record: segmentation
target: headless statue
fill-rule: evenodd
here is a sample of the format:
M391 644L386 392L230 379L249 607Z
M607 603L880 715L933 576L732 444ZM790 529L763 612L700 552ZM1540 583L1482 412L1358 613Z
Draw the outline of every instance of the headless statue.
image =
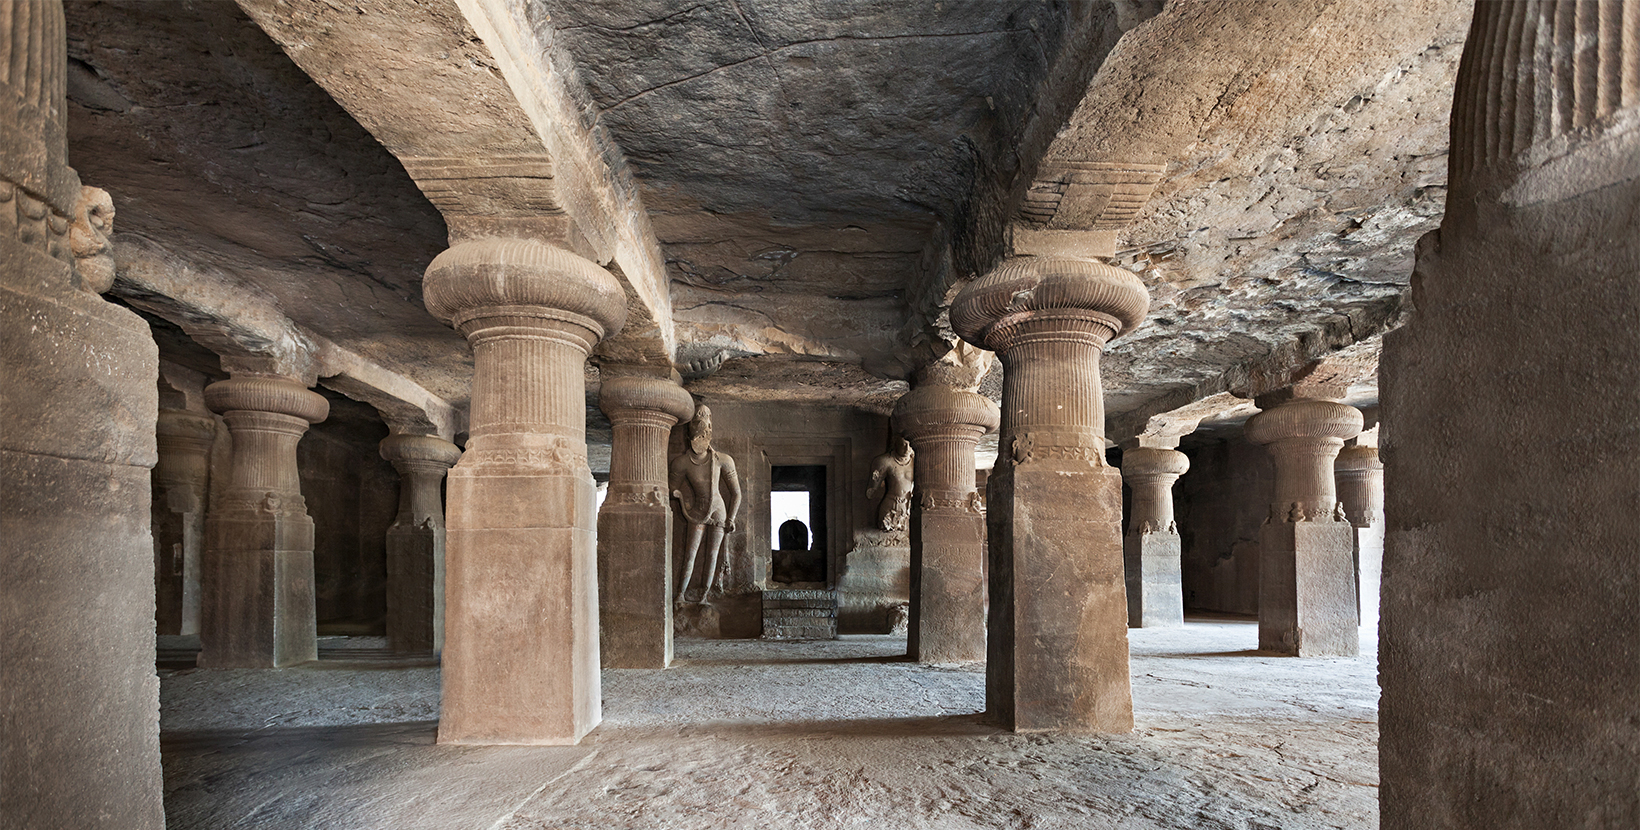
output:
M910 500L913 489L913 451L909 443L903 438L896 438L895 450L878 456L873 463L870 488L867 494L867 498L876 498L880 492L882 496L878 511L878 524L884 532L894 532L906 529L910 512Z
M677 601L682 603L696 572L697 563L703 566L701 601L705 600L714 587L720 553L725 534L734 532L741 494L735 463L730 456L711 447L711 424L709 407L701 404L689 426L689 450L670 461L669 478L672 496L678 500L681 513L688 524L688 532L684 547L685 555Z

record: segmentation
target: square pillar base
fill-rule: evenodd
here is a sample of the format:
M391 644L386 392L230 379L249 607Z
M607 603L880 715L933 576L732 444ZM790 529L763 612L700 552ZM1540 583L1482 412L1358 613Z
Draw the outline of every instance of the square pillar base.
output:
M1181 562L1182 546L1178 533L1156 532L1143 534L1131 533L1123 538L1127 597L1128 627L1133 628L1177 627L1183 625L1183 608Z
M458 464L449 474L446 543L446 614L439 744L514 745L561 745L577 743L601 718L593 480L583 471L498 475Z
M1259 650L1294 656L1356 656L1359 652L1359 623L1354 560L1354 529L1347 521L1268 522L1261 531Z
M210 541L203 570L200 668L277 668L317 660L316 610L313 549L314 527L312 520L304 514L269 514L235 511L211 518L208 536Z
M925 509L918 507L912 518L913 585L908 646L910 658L923 663L979 662L986 659L985 582L983 560L985 548L985 518L981 513L952 509Z
M1013 731L1130 732L1133 727L1122 550L1121 477L1119 471L1087 462L1050 460L1018 464L1000 463L990 479L990 594L987 678L988 718Z
M600 646L603 667L662 669L669 666L674 654L671 562L671 512L668 506L612 505L607 502L598 515L598 562Z
M388 530L386 536L387 583L386 588L386 632L391 650L400 654L439 654L443 645L443 531L431 528L394 526Z

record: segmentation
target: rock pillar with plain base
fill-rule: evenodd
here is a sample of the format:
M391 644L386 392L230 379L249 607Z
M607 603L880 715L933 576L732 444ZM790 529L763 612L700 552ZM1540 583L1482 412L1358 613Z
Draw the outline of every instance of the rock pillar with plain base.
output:
M197 665L214 668L264 668L289 666L317 659L313 524L300 491L296 446L311 424L328 417L329 402L297 381L276 377L237 377L206 386L205 405L223 416L233 442L229 477L207 520L207 551L202 572L201 650Z
M603 382L598 403L613 425L609 490L598 516L598 557L601 664L606 668L667 668L673 657L673 618L671 560L672 516L667 485L668 468L667 447L671 427L694 416L695 407L692 397L670 378L613 376Z
M51 829L156 830L164 826L158 730L158 681L154 671L154 587L150 469L155 463L158 357L150 329L136 314L102 300L115 274L105 243L113 208L105 192L83 187L65 161L66 44L62 6L54 0L0 4L0 47L10 62L0 73L0 424L0 474L6 486L0 498L0 741L0 827Z
M1382 514L1383 504L1383 468L1377 446L1349 445L1341 451L1334 467L1339 500L1353 529L1354 563L1358 593L1357 597L1361 628L1376 631L1379 618L1384 530Z
M1123 453L1122 474L1132 493L1129 525L1124 540L1124 551L1129 627L1173 627L1183 625L1183 602L1181 565L1182 547L1174 516L1172 486L1189 467L1188 457L1175 449L1160 447L1136 447Z
M586 461L584 367L590 348L624 324L625 298L615 278L596 264L557 247L526 239L485 238L460 242L433 259L422 289L429 312L455 326L473 345L474 370L469 439L460 462L450 471L447 487L445 640L439 742L449 744L574 744L601 719L595 525L595 485Z
M1354 561L1354 534L1337 499L1333 467L1344 440L1361 432L1362 413L1354 407L1328 400L1293 398L1282 401L1260 398L1259 405L1267 408L1249 420L1244 430L1249 441L1266 445L1275 464L1275 493L1269 516L1261 531L1259 650L1294 656L1353 656L1359 652L1359 611Z
M386 533L387 597L386 631L390 650L402 655L437 655L442 651L444 638L445 528L441 485L448 469L460 459L461 451L456 445L435 436L394 433L381 441L378 452L400 472L400 508L394 523Z
M930 384L915 388L900 399L893 412L894 424L914 449L914 491L910 528L912 579L908 635L908 655L922 663L976 662L986 659L984 567L985 533L983 501L975 487L975 450L978 440L999 426L999 409L983 395L946 385Z
M1004 369L1001 453L989 481L990 564L987 679L988 717L1015 731L1126 732L1133 726L1122 549L1121 476L1105 462L1104 417L1099 362L1106 341L1135 327L1149 306L1146 290L1133 273L1098 262L1064 257L1013 258L963 290L951 308L952 326L965 341L999 353Z
M205 541L206 504L210 453L218 425L213 417L183 410L161 409L157 421L157 462L152 473L154 562L156 581L156 631L164 635L191 635L199 633L201 606L201 571Z
M1380 666L1381 697L1380 764L1382 826L1388 830L1589 830L1640 826L1640 649L1640 442L1636 433L1640 398L1640 128L1640 2L1477 2L1457 78L1451 124L1450 191L1441 228L1420 240L1411 287L1416 314L1385 338L1380 367L1384 436L1386 538Z

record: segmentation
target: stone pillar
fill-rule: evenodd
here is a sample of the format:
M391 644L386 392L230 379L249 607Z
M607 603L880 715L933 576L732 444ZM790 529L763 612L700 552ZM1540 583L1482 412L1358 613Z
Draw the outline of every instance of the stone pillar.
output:
M391 434L380 442L379 452L400 474L400 501L398 515L386 534L386 630L390 649L398 654L437 655L442 651L444 638L445 557L445 529L442 484L447 471L462 456L459 447L434 435Z
M1140 446L1127 450L1123 453L1122 474L1132 493L1129 525L1123 541L1129 627L1170 627L1183 625L1182 547L1174 516L1172 486L1190 466L1185 454L1169 447Z
M1356 528L1366 528L1378 522L1383 508L1383 468L1377 446L1344 446L1335 461L1335 477L1339 502L1343 504L1347 520Z
M1105 342L1137 325L1148 307L1147 290L1131 272L1095 261L1055 256L1013 258L965 288L950 310L953 327L964 340L998 353L1004 368L1001 453L989 481L990 576L986 707L991 718L1016 731L1046 730L1124 732L1132 728L1122 548L1120 477L1105 461L1104 416L1099 364Z
M201 606L201 568L204 543L209 454L216 435L217 422L210 416L176 409L161 409L157 421L157 462L152 473L153 498L152 525L156 582L156 629L158 634L187 635L199 633Z
M62 6L57 0L0 3L0 144L0 425L0 665L0 827L151 830L164 827L158 730L158 682L154 670L154 590L150 469L155 463L158 357L150 329L136 314L102 300L115 272L105 244L113 206L104 192L82 186L65 161L66 42Z
M1635 430L1640 406L1640 231L1640 2L1477 2L1457 77L1451 124L1450 193L1440 229L1420 241L1411 288L1416 311L1405 326L1385 336L1381 365L1386 537L1380 666L1382 826L1390 830L1508 827L1514 830L1631 827L1640 822L1640 757L1636 753L1640 679L1640 447Z
M1362 430L1361 411L1336 401L1278 396L1259 397L1261 412L1248 421L1244 431L1249 442L1267 445L1275 466L1274 499L1261 533L1260 572L1259 649L1292 656L1348 656L1358 654L1359 642L1353 531L1336 496L1333 466L1344 441Z
M465 744L574 744L601 719L595 525L595 485L586 461L584 368L590 348L625 322L625 298L617 280L598 265L559 248L528 239L480 238L460 242L433 259L422 288L429 312L455 326L469 341L475 353L469 440L460 462L450 471L447 487L446 612L439 742Z
M598 558L601 661L604 668L666 668L673 658L672 549L672 516L667 485L668 468L667 445L672 426L694 418L694 399L672 379L636 376L616 376L602 382L599 405L613 425L609 490L598 516Z
M975 448L980 438L999 427L999 407L983 395L951 386L932 383L918 386L900 399L892 413L896 427L914 448L914 495L910 522L911 586L907 654L922 663L978 662L986 659L984 566L985 534L983 499L975 488Z
M207 524L207 551L202 572L201 667L226 668L284 667L317 659L313 525L300 490L296 446L310 425L328 417L328 401L299 382L285 378L251 376L220 381L205 387L205 405L224 416L232 441L231 472L220 497L213 505Z

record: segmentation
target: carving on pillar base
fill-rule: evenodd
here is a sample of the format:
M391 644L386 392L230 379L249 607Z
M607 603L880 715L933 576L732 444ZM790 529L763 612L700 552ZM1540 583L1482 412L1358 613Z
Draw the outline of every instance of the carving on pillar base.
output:
M1048 432L1023 432L1014 436L1010 448L1015 464L1023 465L1041 461L1069 461L1086 463L1092 467L1099 468L1107 466L1103 439L1099 436L1080 433Z
M923 510L953 510L976 514L983 513L983 500L975 490L964 493L945 491L927 491L922 494L920 505Z
M1347 522L1348 518L1342 502L1334 502L1331 507L1308 507L1298 502L1294 502L1284 509L1279 505L1271 505L1270 512L1264 524L1281 523L1318 522L1322 521L1339 522Z
M648 507L661 508L667 506L667 496L663 488L658 485L653 485L641 489L613 492L606 497L606 504L625 505L635 505Z
M590 472L583 447L577 447L561 436L551 436L546 445L521 448L491 447L473 447L463 454L459 466L464 469L475 469L487 473L494 473L501 467L559 470L576 465ZM532 436L532 443L541 443L541 436Z
M1164 533L1177 534L1177 525L1175 521L1170 521L1166 523L1165 528L1159 521L1144 521L1139 524L1136 532L1140 535L1147 535L1157 533Z

